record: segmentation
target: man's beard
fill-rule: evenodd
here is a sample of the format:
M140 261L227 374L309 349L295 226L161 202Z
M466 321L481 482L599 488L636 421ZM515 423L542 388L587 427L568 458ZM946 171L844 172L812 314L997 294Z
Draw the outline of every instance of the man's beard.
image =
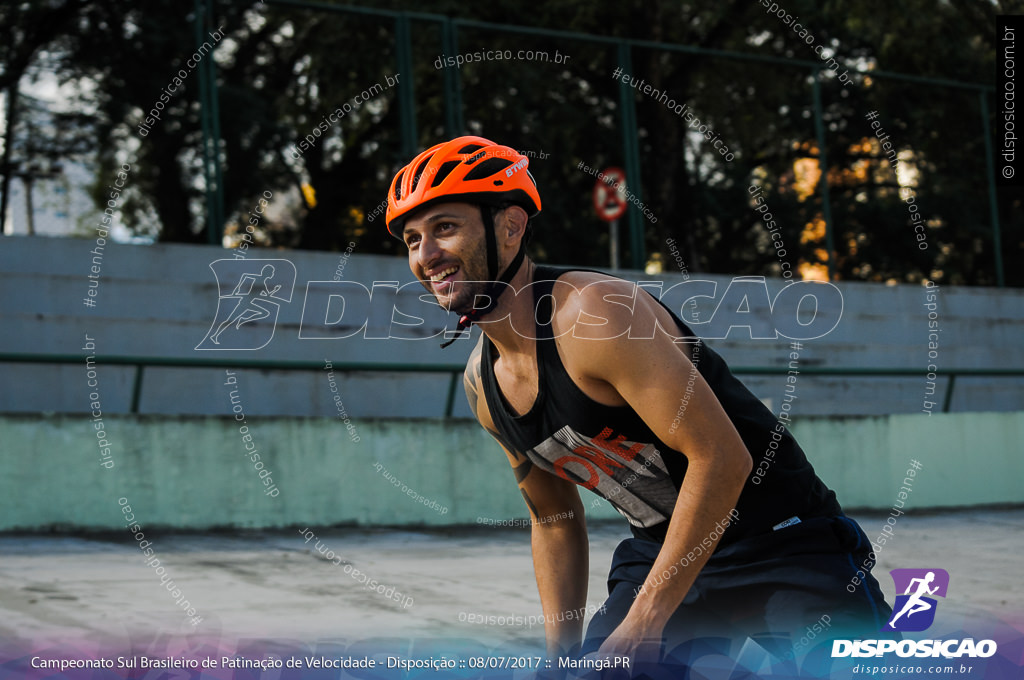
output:
M489 282L481 280L472 280L474 281L459 282L457 285L458 293L450 299L450 305L447 309L460 315L467 315L476 307L483 308L487 303L487 296L485 292ZM475 304L479 296L481 298L479 306Z
M446 302L442 302L427 283L428 287L440 306L447 311L463 315L470 313L474 308L477 297L482 296L486 298L485 292L490 282L491 278L487 271L486 260L486 248L482 238L472 252L468 253L465 258L461 258L460 273L464 276L465 280L452 283L451 289L452 293L448 297ZM478 306L482 308L487 300L481 299Z

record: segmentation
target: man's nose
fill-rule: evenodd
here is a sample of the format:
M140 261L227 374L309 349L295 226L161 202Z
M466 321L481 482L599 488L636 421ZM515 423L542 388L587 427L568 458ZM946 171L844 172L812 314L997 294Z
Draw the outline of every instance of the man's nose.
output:
M421 240L417 251L418 261L421 268L426 269L436 261L441 256L441 250L436 240L428 236L424 236Z

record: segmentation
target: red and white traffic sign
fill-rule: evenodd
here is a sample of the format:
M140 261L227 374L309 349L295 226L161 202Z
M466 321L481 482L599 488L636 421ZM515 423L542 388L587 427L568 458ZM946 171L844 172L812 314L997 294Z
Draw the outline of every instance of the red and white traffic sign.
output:
M609 167L602 172L603 178L599 178L595 184L593 191L593 203L599 219L608 222L616 221L625 213L627 206L626 178L623 169L616 167Z

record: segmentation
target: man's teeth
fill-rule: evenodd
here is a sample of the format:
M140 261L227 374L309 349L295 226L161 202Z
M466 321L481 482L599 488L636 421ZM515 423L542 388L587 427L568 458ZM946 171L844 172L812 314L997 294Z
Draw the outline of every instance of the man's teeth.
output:
M430 281L437 282L454 273L458 270L458 267L451 267L447 269L437 273L431 276Z

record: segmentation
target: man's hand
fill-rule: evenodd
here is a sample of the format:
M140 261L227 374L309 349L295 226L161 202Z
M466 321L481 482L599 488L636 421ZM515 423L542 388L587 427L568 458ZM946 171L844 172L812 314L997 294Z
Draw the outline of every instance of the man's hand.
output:
M655 663L659 660L662 630L654 630L635 623L628 615L623 621L602 644L597 653L598 659L609 659L613 660L617 657L628 657L630 661L629 668L635 667L638 663Z

